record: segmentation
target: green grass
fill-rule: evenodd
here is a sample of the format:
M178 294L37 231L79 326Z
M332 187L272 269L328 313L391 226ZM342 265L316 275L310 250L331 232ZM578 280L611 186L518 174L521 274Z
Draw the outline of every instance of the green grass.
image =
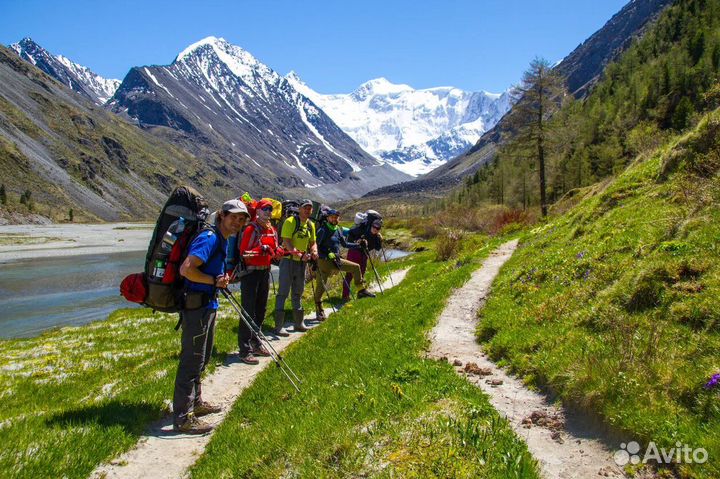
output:
M177 367L178 335L173 329L177 315L153 314L147 309L118 310L107 320L80 327L65 328L46 333L36 338L0 341L0 381L3 385L0 430L3 439L0 448L0 477L26 478L47 477L86 477L96 465L132 447L149 422L167 413L167 399L171 397L175 371ZM217 361L236 348L236 321L226 315L218 322Z
M427 342L425 334L434 324L451 290L465 282L492 246L483 241L484 247L464 254L460 261L433 262L431 253L421 253L393 263L414 266L401 284L372 300L363 300L346 307L289 349L285 358L303 380L301 393L297 395L276 368L265 370L243 394L223 424L214 435L206 452L191 472L194 477L537 477L536 467L522 442L518 440L479 390L458 376L449 364L422 358Z
M481 318L478 334L490 354L530 384L556 392L561 400L600 416L607 423L620 431L627 440L654 441L661 447L674 447L677 441L707 450L711 459L704 465L677 465L672 469L682 477L720 477L720 393L702 388L712 374L720 372L720 207L720 178L705 166L715 165L720 149L715 131L720 116L717 112L703 121L695 131L659 149L654 156L639 160L602 191L589 196L570 211L525 235L518 250L501 271Z
M272 367L238 400L235 410L212 447L235 449L240 441L232 431L247 427L246 410L270 413L265 417L252 417L252 427L243 434L266 434L269 430L279 442L256 443L253 458L237 452L220 463L233 474L263 457L267 449L287 447L281 462L309 477L318 474L330 477L365 469L372 476L383 476L393 471L404 476L469 477L536 477L535 468L525 448L476 389L457 376L448 364L421 359L425 331L432 325L451 288L464 282L481 257L489 248L465 252L460 262L434 263L429 252L390 262L390 269L416 265L406 282L376 299L352 303L289 350L286 359L303 379L303 394L294 397L283 377ZM26 478L45 477L84 478L98 465L133 447L149 422L168 414L179 347L178 333L173 330L177 315L153 314L147 309L118 310L106 321L51 331L35 338L0 341L0 380L4 387L0 395L4 406L0 412L0 477ZM237 318L223 307L219 315L215 355L209 373L237 348ZM390 465L381 468L364 453L370 449ZM257 474L273 477L282 465L275 463ZM334 276L333 300L339 296L340 277ZM200 475L215 453L211 453L195 473ZM308 309L312 304L309 286L304 300ZM385 266L378 265L381 275L387 272ZM272 296L267 317L272 317ZM426 447L430 439L437 447ZM245 458L236 462L236 453Z

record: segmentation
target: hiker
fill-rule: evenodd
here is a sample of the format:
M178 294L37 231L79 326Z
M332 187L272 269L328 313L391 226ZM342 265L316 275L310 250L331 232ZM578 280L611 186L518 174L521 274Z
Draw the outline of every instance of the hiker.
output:
M280 260L279 271L279 286L276 298L275 313L275 326L274 333L278 336L290 336L283 328L285 315L284 307L288 294L292 291L291 301L294 325L294 331L299 332L307 331L307 327L303 322L304 312L302 304L302 296L304 292L305 284L306 265L308 261L314 261L318 259L315 225L310 219L313 205L311 200L305 199L300 202L297 215L289 215L283 224L281 234L284 249L289 255Z
M211 356L214 340L216 314L218 307L217 290L226 288L230 279L225 270L225 261L227 238L239 232L249 216L244 204L237 200L231 200L224 203L221 209L217 212L214 225L199 232L190 245L187 256L180 267L180 273L185 279L185 288L183 308L180 312L182 330L180 359L175 381L173 401L173 429L178 432L193 434L202 434L210 431L213 427L196 418L209 414L220 412L221 408L203 400L201 390L201 376Z
M361 275L364 277L366 271L368 259L368 255L371 250L380 251L382 247L382 236L380 232L382 225L382 219L375 219L369 224L362 223L350 229L348 235L348 242L357 242L362 247L355 249L348 249L346 260L360 264ZM350 281L352 277L351 273L346 273L343 285L343 300L350 300Z
M340 246L352 249L361 248L361 243L348 242L344 237L338 224L340 216L338 210L330 209L325 212L325 219L317 232L317 242L319 255L316 287L314 298L316 307L317 321L323 321L325 317L322 305L322 295L325 291L325 285L328 277L338 272L350 273L358 290L357 298L376 296L368 291L358 264L341 258L340 253Z
M243 258L248 271L241 279L241 300L242 306L252 321L261 329L265 317L269 292L270 269L273 259L279 260L284 254L283 249L279 247L277 233L270 220L274 205L269 201L264 199L256 203L256 219L249 223L243 233L240 245L240 254ZM253 334L244 322L240 320L238 336L240 361L253 365L260 363L255 356L270 356L269 352L262 344L257 336Z

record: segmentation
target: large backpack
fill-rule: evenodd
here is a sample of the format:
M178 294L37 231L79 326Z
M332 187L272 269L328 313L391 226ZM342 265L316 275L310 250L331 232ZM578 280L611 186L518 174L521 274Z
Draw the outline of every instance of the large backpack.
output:
M146 255L144 272L128 275L121 284L121 294L130 301L140 303L155 310L165 312L176 312L181 311L184 279L179 273L180 266L186 258L190 244L200 231L211 228L206 222L209 215L208 203L197 191L190 187L180 186L173 191L164 206L156 224Z

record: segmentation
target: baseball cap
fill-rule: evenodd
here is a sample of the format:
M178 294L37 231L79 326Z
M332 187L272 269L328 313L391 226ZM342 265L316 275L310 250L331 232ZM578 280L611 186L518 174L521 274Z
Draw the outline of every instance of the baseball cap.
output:
M240 200L236 199L232 199L225 202L222 207L222 211L228 213L243 213L249 216L246 205Z
M309 199L302 199L300 202L300 207L311 206L313 205L313 202Z

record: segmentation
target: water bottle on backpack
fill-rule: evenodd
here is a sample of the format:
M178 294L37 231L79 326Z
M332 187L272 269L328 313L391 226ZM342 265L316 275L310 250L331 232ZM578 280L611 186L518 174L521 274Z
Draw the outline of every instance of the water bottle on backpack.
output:
M156 279L160 279L164 278L168 258L175 242L185 229L185 220L183 217L179 217L179 219L173 222L168 228L163 237L158 255L154 266L153 275Z

